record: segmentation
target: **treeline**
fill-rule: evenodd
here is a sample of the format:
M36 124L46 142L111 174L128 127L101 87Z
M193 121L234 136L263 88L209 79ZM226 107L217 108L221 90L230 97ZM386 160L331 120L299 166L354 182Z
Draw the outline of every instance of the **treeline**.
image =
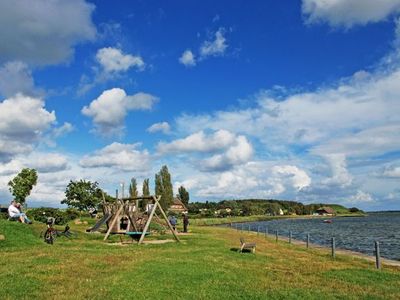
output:
M188 206L189 213L207 217L218 216L223 217L231 215L232 216L238 216L261 215L265 214L268 215L277 215L284 214L288 215L292 214L301 215L308 215L313 213L322 206L330 206L338 213L342 213L357 212L361 210L354 208L348 209L340 205L320 204L311 204L305 205L300 202L283 200L269 199L245 199L243 200L225 200L218 202L197 202L189 203Z

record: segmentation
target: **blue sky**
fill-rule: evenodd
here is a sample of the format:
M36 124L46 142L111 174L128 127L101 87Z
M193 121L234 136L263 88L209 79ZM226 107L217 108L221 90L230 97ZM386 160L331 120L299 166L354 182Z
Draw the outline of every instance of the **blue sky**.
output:
M400 149L400 0L374 0L222 1L192 1L184 4L179 1L36 1L34 6L30 1L0 1L0 204L11 200L6 183L23 167L35 167L39 173L39 181L28 201L33 206L43 205L58 206L69 180L85 179L95 181L111 193L122 183L134 176L141 183L144 178L152 179L163 164L167 164L172 174L175 188L183 184L190 192L192 200L200 201L255 197L296 200L304 202L334 202L369 210L399 209Z

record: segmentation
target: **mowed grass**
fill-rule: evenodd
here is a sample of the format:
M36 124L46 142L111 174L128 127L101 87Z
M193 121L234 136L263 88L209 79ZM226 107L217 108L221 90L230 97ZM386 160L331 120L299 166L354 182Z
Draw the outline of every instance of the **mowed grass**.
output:
M242 233L226 228L204 227L191 227L192 235L181 236L182 243L172 243L153 245L119 245L102 242L103 235L84 233L85 224L72 227L79 232L78 237L71 240L59 238L54 245L48 245L38 238L40 232L45 226L41 224L27 225L0 220L0 234L6 235L6 241L0 241L0 299L162 299L361 299L400 299L400 271L393 267L384 266L382 271L375 270L373 264L364 260L348 256L338 256L333 262L327 250L313 249L308 250L301 246L291 245L251 233ZM246 240L257 242L257 253L236 253L240 236L244 236Z

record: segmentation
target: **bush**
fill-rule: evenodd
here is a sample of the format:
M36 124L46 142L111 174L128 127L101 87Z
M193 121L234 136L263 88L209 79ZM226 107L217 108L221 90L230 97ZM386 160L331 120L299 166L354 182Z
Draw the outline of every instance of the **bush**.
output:
M41 207L43 208L38 208L30 209L27 213L28 216L39 222L46 223L47 219L47 218L52 217L55 219L55 224L58 225L64 225L70 221L75 219L79 217L79 213L74 209L69 209L65 211L55 208L45 208Z

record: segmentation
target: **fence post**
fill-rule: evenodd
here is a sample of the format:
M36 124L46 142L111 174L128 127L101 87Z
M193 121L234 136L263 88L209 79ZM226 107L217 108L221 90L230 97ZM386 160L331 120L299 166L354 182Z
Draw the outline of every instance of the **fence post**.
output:
M259 236L260 228L258 225L257 230L257 236Z
M291 244L292 240L292 231L289 231L289 244Z
M267 237L268 233L268 227L266 227L265 230L265 239Z
M375 241L375 249L376 263L376 267L377 269L381 269L380 251L379 243L378 241Z
M335 257L335 237L332 237L331 241L332 255L333 260Z
M308 232L307 235L306 247L309 248L310 236L310 235Z
M244 224L242 224L241 226L241 230L243 233L244 229Z
M276 242L278 242L278 230L276 230Z
M248 225L248 232L252 231L249 229L251 229L251 225Z

